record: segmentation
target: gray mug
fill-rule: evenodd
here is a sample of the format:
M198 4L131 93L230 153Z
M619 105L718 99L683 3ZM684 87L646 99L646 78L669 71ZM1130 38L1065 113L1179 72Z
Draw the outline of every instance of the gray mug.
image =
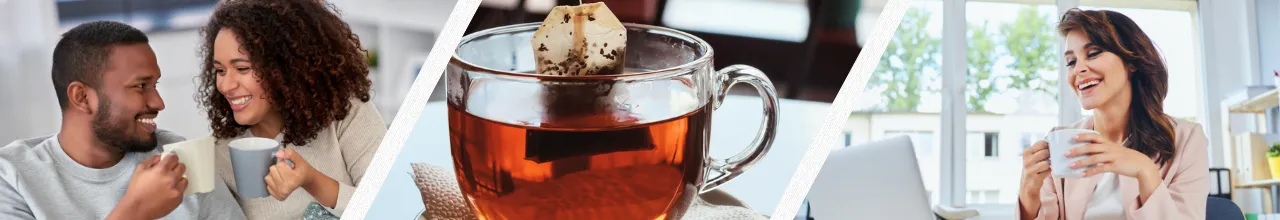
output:
M276 163L275 153L279 150L280 143L272 139L253 137L234 140L229 143L230 154L237 191L240 196L246 198L259 198L269 196L264 178L267 176L270 167Z

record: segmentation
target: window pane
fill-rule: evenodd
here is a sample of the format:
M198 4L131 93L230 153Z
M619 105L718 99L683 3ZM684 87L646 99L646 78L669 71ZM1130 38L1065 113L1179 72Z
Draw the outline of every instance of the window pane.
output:
M998 151L999 147L997 139L999 138L998 133L990 132L984 134L984 142L985 140L984 149L984 157L998 157L999 155Z
M942 1L913 1L911 7L902 19L900 26L887 47L877 68L858 102L854 103L856 110L850 117L845 130L851 134L852 144L857 144L899 135L906 135L910 137L914 146L926 189L929 193L933 204L938 201L939 167L940 156L938 138L940 123L939 112L941 105L939 90L941 85L940 70L941 61Z
M1199 45L1195 40L1196 33L1194 27L1194 22L1191 12L1185 11L1150 9L1120 8L1081 6L1084 10L1109 10L1118 12L1132 19L1153 42L1164 59L1169 76L1169 90L1164 103L1165 113L1174 117L1185 119L1202 124L1199 118L1202 105L1201 97L1201 60L1197 59L1195 47ZM1083 111L1083 115L1092 115L1092 111Z
M968 114L966 118L967 135L966 140L966 186L970 192L966 201L971 204L1016 204L1021 172L1021 151L1041 138L1027 135L1039 132L1046 132L1057 124L1059 63L1057 35L1055 29L1057 9L1053 1L1033 2L1038 4L987 2L971 2L966 3L968 73L965 84Z

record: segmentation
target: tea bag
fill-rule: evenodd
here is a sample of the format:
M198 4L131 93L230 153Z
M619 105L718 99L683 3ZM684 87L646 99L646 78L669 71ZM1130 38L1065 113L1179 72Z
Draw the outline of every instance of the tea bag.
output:
M622 73L626 46L626 29L604 3L590 3L577 6L558 6L553 8L534 35L532 42L538 73L548 75L613 75Z
M531 44L535 59L538 74L564 76L611 75L622 74L625 57L626 39L626 29L604 3L590 3L577 6L555 6L532 37ZM568 121L554 118L579 118L583 116L595 116L614 111L615 107L610 97L613 93L613 83L593 81L580 83L574 82L544 82L546 89L542 100L549 107L546 111L548 117L545 124L551 126L578 127L581 125L567 125Z
M627 30L604 3L590 3L576 6L557 6L551 10L531 39L538 75L574 76L620 75L624 73ZM638 121L622 103L615 101L627 95L624 89L615 88L618 82L602 80L581 82L544 82L545 89L541 100L546 107L544 118L539 126L546 128L571 128L575 130L610 127ZM653 149L654 145L651 140L648 129L633 129L610 131L567 132L563 131L531 129L526 133L526 159L539 163L555 162L570 158L607 154L616 152ZM588 169L585 163L562 162L555 163L553 175L558 176Z

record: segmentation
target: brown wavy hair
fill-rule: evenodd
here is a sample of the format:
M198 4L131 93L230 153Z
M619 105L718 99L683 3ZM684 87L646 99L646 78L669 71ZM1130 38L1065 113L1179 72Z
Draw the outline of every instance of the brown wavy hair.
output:
M215 138L231 138L243 132L249 127L235 123L229 103L216 87L216 76L213 65L213 45L219 31L226 29L233 31L241 44L241 50L247 53L253 65L254 74L259 78L268 100L283 116L284 143L301 146L315 138L318 132L338 120L345 118L353 104L352 99L369 102L372 83L368 78L369 70L364 58L366 51L361 48L359 39L339 17L332 5L313 0L227 0L219 5L202 31L204 42L200 52L204 56L197 98L207 113Z
M1072 31L1082 31L1091 41L1106 51L1118 55L1129 71L1128 75L1133 99L1129 107L1128 120L1126 127L1127 147L1135 150L1155 159L1157 164L1163 166L1174 156L1174 130L1172 118L1166 115L1163 110L1163 103L1168 91L1168 73L1163 59L1149 37L1129 18L1117 12L1105 10L1083 10L1072 8L1062 16L1057 28L1061 35L1065 36Z

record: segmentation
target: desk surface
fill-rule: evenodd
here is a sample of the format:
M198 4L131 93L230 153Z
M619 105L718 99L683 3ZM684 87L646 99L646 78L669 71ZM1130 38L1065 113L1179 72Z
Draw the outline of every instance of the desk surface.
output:
M740 176L719 188L731 194L762 214L771 214L789 183L796 169L822 123L822 118L827 112L828 103L788 100L780 100L779 125L775 141L769 153L758 163ZM367 215L366 219L414 219L424 208L420 194L411 177L410 163L420 162L448 168L452 167L448 138L446 106L443 102L432 102L427 104L386 179ZM719 158L727 158L746 148L755 134L763 117L762 104L757 96L726 96L725 102L713 114L710 155Z

